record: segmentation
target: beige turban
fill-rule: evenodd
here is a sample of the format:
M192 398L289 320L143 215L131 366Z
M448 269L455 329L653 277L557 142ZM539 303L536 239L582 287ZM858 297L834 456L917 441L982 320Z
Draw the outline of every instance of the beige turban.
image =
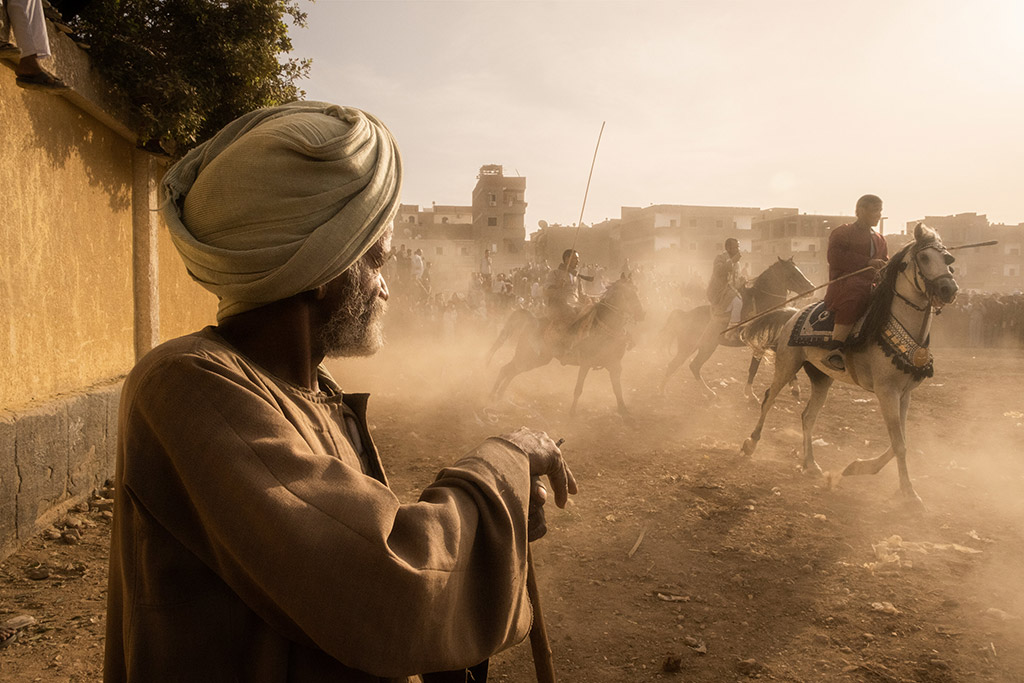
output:
M163 214L173 241L193 278L220 298L218 320L312 289L332 280L357 261L380 237L398 210L401 184L401 162L397 145L387 128L373 116L357 109L318 102L297 102L259 110L236 119L169 169L162 182L164 193Z

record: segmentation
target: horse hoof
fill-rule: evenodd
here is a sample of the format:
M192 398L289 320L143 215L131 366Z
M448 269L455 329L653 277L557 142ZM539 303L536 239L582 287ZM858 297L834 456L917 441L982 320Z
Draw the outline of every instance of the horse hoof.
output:
M813 462L809 465L804 464L801 468L803 474L813 477L817 477L822 476L823 472L820 467L816 462Z
M751 438L747 438L743 443L741 449L741 453L746 456L751 456L754 452L756 448L757 442Z
M903 498L903 505L908 511L922 513L926 510L925 506L921 498L916 492L912 491L908 493L901 491L901 494Z

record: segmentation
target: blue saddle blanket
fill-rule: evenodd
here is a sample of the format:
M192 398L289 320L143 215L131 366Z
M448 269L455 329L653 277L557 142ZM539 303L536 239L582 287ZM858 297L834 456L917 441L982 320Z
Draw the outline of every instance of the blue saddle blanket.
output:
M790 335L789 346L827 346L832 340L832 336L835 320L832 314L825 306L825 301L819 301L802 309L798 315L798 319Z

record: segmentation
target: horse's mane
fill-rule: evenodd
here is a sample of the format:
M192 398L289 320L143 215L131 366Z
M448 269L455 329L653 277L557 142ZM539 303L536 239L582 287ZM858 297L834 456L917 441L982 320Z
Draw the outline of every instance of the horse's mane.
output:
M881 269L879 282L872 291L862 328L851 341L850 348L858 348L878 338L890 315L892 304L896 289L896 280L900 273L909 265L904 260L907 254L914 246L916 242L912 241L904 245L896 255Z

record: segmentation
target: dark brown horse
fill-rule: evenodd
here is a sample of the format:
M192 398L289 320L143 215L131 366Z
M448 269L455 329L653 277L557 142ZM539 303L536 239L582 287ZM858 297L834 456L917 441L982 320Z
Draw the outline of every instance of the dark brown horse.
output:
M511 316L491 351L491 355L513 333L510 328L521 329L513 358L500 369L491 396L500 397L514 377L523 372L546 365L556 357L564 364L580 366L570 413L574 414L588 372L593 368L606 368L609 373L619 412L623 414L627 413L621 390L621 361L630 343L630 338L626 330L627 322L643 320L644 312L636 287L628 277L623 277L608 287L597 303L585 309L569 327L567 334L574 342L567 346L547 330L548 322L525 311L518 311Z
M733 334L722 334L722 330L729 325L727 320L711 317L710 306L704 305L687 311L679 310L671 312L662 334L674 336L678 342L676 354L667 367L660 386L662 392L670 376L692 355L693 359L689 364L692 374L700 381L702 389L708 396L715 396L714 392L701 375L701 369L719 345L737 347L746 345L737 332ZM790 292L798 293L812 289L814 285L805 277L791 257L787 259L779 258L742 291L741 319L745 319L782 303ZM763 354L755 349L748 371L748 378L743 392L749 397L753 397L752 384Z

